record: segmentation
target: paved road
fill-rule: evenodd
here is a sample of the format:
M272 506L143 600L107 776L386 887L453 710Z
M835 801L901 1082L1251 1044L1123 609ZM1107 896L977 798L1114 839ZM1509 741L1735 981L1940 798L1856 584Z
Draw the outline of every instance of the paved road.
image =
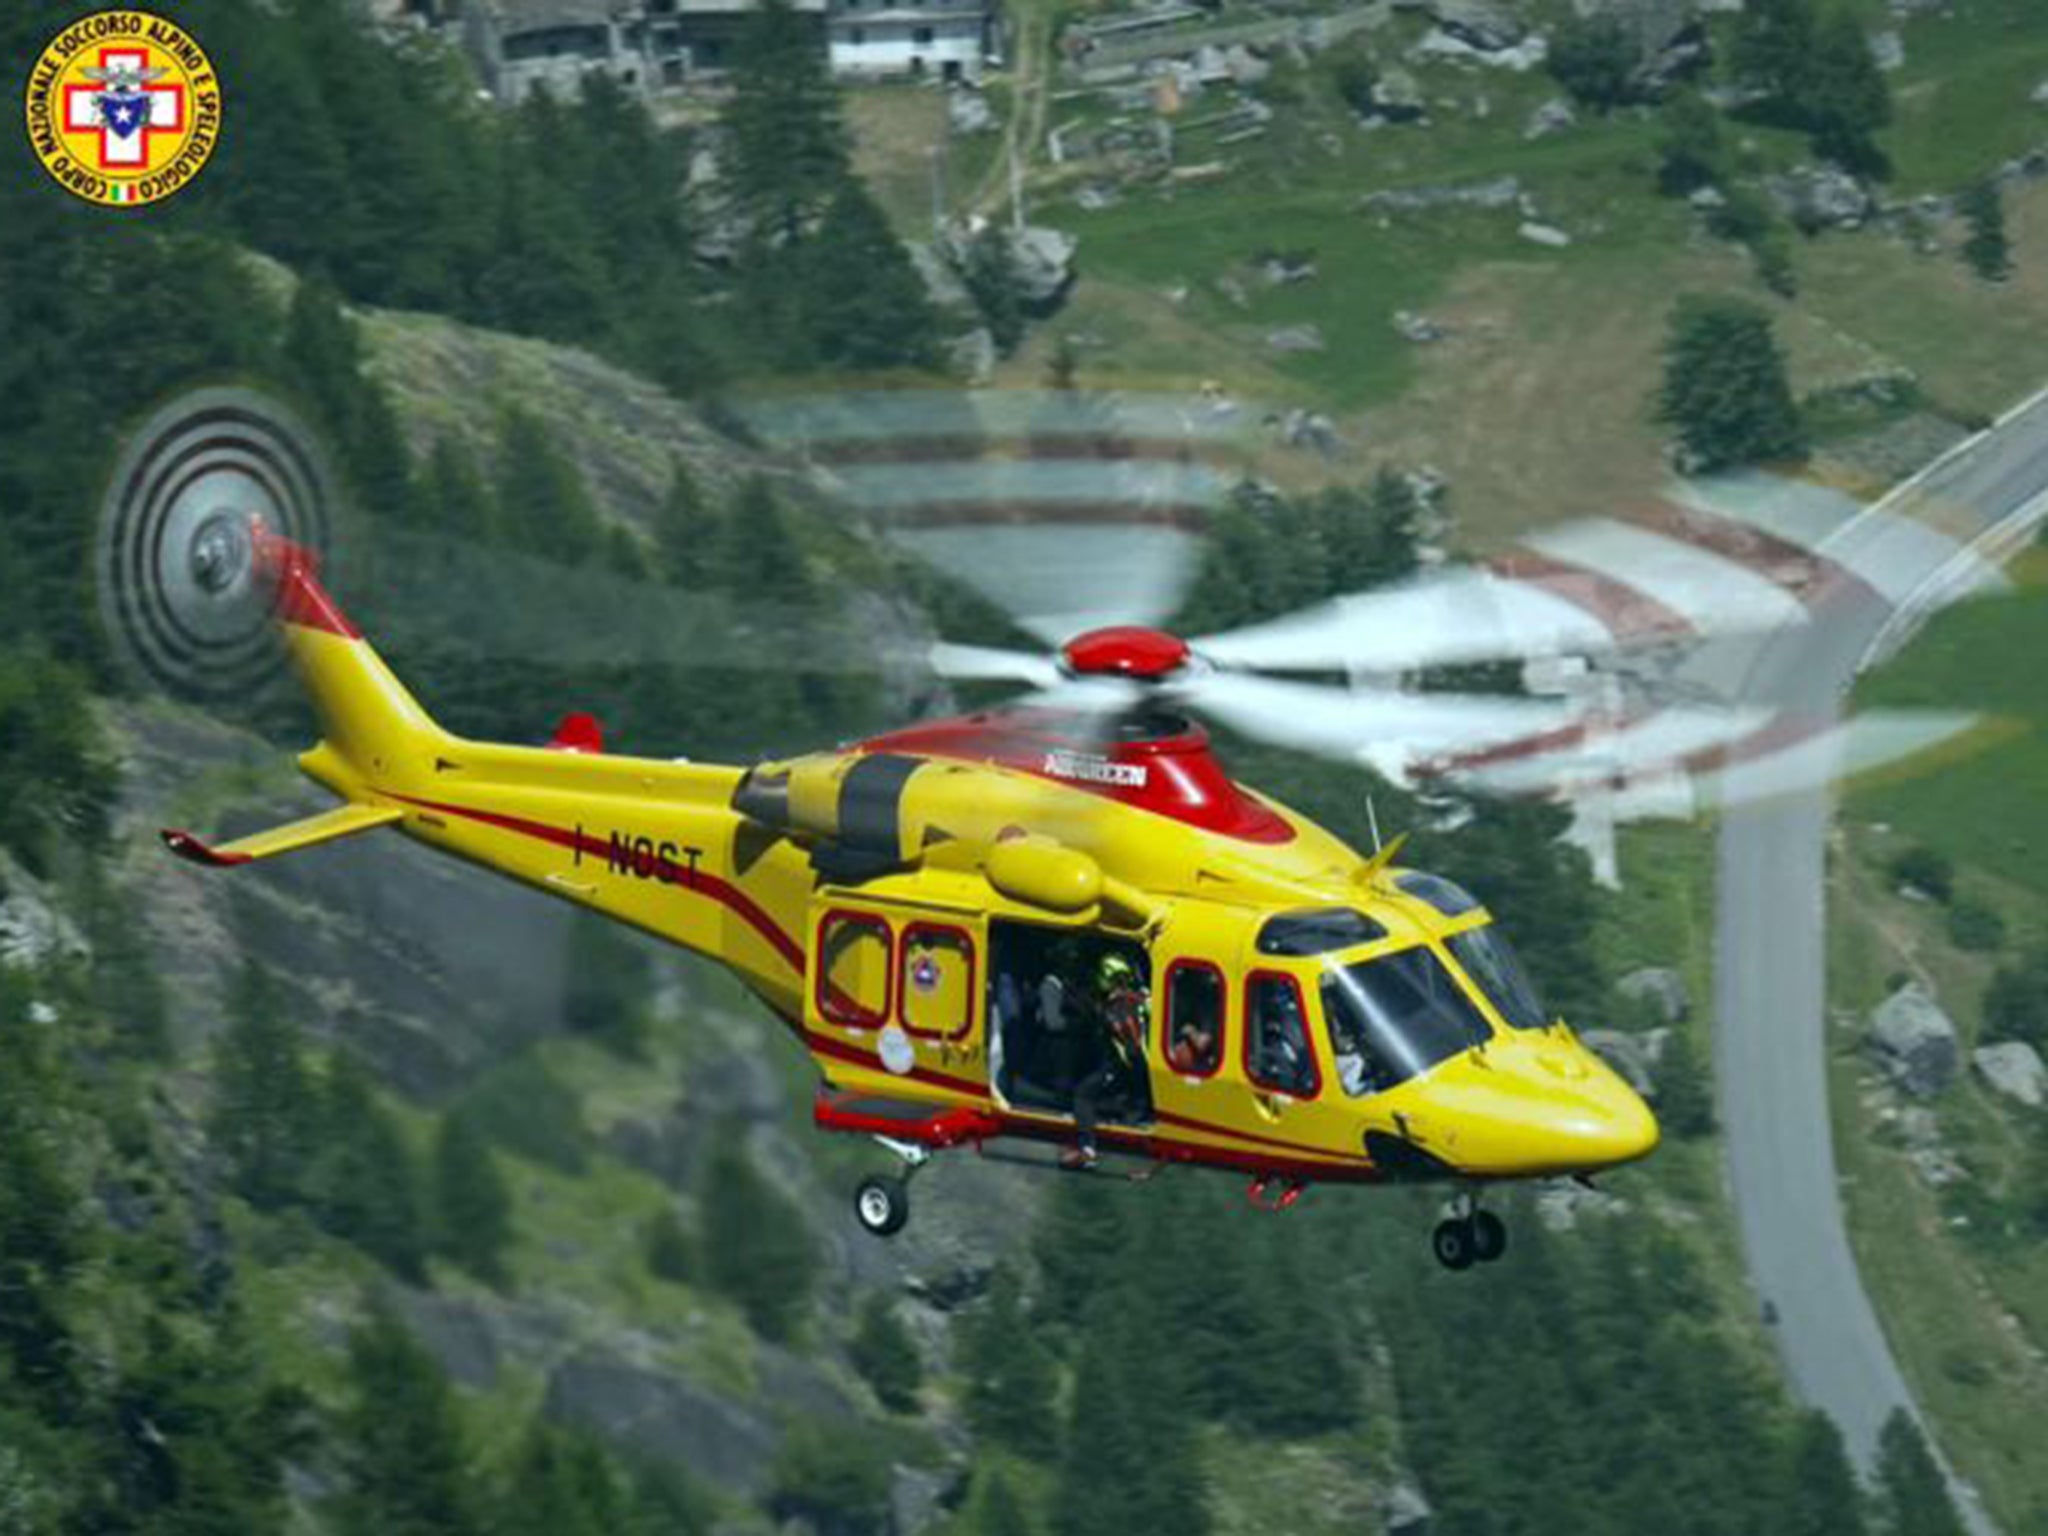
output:
M1858 1274L1843 1222L1830 1126L1825 1037L1825 840L1832 808L1831 791L1819 789L1731 811L1723 820L1718 849L1715 1055L1730 1174L1743 1245L1756 1291L1776 1309L1778 1347L1796 1394L1831 1414L1859 1465L1872 1466L1882 1422L1911 1399ZM1930 473L1920 485L1890 498L1835 546L1852 566L1887 543L1896 554L1902 529L1887 524L1894 513L1966 541L2023 512L2048 486L2048 400L2032 403ZM1873 593L1839 600L1822 622L1763 641L1748 667L1747 695L1832 711L1894 608ZM1972 1529L1987 1536L1996 1529L1971 1498L1962 1499Z

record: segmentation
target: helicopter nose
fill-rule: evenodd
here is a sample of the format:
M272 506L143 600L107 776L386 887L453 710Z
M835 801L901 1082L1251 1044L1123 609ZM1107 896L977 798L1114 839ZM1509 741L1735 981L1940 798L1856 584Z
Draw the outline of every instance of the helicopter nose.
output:
M1566 1156L1586 1169L1610 1167L1642 1158L1654 1150L1661 1140L1661 1130L1655 1117L1640 1097L1625 1085L1616 1084L1618 1091L1600 1094L1555 1129L1567 1146Z

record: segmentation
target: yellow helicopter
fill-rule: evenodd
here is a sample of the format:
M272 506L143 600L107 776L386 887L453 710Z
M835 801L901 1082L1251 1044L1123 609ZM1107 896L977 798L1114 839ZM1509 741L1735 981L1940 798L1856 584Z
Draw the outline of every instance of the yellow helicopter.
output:
M1450 881L1396 864L1399 839L1369 857L1227 775L1182 704L1232 720L1252 708L1291 716L1327 691L1228 672L1160 630L1116 626L1077 636L1044 664L951 647L955 672L1014 673L1045 685L1036 702L912 727L836 750L742 768L609 754L590 716L570 714L544 748L468 741L437 727L321 585L312 553L254 523L247 552L321 722L322 738L298 763L345 803L305 820L217 846L181 830L162 834L173 852L205 865L235 866L386 826L730 966L796 1035L820 1069L813 1116L822 1129L869 1135L901 1156L904 1174L862 1181L853 1208L867 1231L889 1235L908 1220L907 1178L945 1148L1141 1178L1177 1162L1245 1173L1254 1203L1285 1209L1313 1182L1451 1181L1462 1194L1431 1240L1436 1258L1454 1270L1501 1257L1508 1236L1476 1194L1489 1181L1591 1174L1647 1155L1660 1139L1656 1118L1632 1089L1544 1006L1490 912ZM1456 713L1471 706L1448 699L1401 707Z

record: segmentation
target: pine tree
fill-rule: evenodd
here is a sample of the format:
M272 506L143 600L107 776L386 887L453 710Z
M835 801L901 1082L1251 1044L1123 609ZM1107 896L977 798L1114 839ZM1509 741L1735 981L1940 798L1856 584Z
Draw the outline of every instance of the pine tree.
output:
M303 1197L314 1149L317 1090L304 1062L297 1028L286 1016L276 984L259 965L245 961L230 992L228 1025L215 1046L215 1103L209 1123L209 1139L226 1163L229 1186L255 1206L274 1209Z
M785 1340L797 1332L808 1309L818 1266L815 1244L799 1210L757 1171L737 1131L726 1131L709 1162L702 1200L705 1275L711 1284L740 1305L756 1330L770 1339Z
M1778 1528L1782 1536L1862 1536L1866 1529L1863 1511L1863 1496L1836 1426L1823 1412L1809 1411L1802 1416L1793 1436L1791 1464L1786 1480L1790 1503Z
M918 1349L886 1292L871 1292L862 1305L859 1324L848 1350L852 1363L874 1390L878 1401L892 1413L916 1413L923 1372Z
M718 589L759 602L775 603L793 612L810 604L814 594L806 551L791 529L788 511L765 475L754 474L743 482L724 520L717 561Z
M1738 299L1683 297L1672 312L1664 349L1665 373L1659 403L1659 418L1676 426L1685 449L1698 468L1710 470L1734 465L1804 457L1808 441L1767 312Z
M1679 1138L1692 1139L1711 1134L1715 1123L1712 1088L1689 1031L1680 1025L1669 1031L1656 1070L1658 1116L1665 1128Z
M1945 1479L1918 1427L1902 1408L1893 1412L1880 1434L1878 1477L1889 1507L1891 1536L1963 1536L1964 1528L1950 1499Z
M378 1304L350 1339L348 1349L349 1398L333 1426L333 1442L348 1476L345 1488L334 1500L340 1536L465 1536L480 1529L466 1477L466 1455L456 1401L440 1369L388 1310Z
M855 370L927 366L933 359L938 328L923 282L874 198L849 176L830 199L803 266L800 306L809 353L826 366Z
M990 1474L981 1497L973 1528L975 1536L1034 1536L1034 1527L1008 1479L998 1470Z
M1174 1532L1176 1536L1205 1536L1209 1523L1201 1474L1191 1437L1192 1424L1184 1404L1153 1389L1160 1342L1134 1321L1143 1314L1139 1298L1119 1287L1095 1297L1076 1345L1076 1380L1067 1419L1055 1501L1057 1529L1065 1536L1125 1536L1138 1531Z
M1725 174L1726 154L1720 116L1714 106L1696 91L1686 90L1674 93L1660 109L1657 148L1659 156L1658 187L1667 196L1684 196L1721 180Z
M1862 22L1848 6L1838 4L1821 19L1797 104L1818 152L1853 171L1883 174L1888 164L1872 135L1892 121L1892 109L1888 86L1871 50Z
M461 440L451 435L437 437L426 470L426 498L434 521L449 537L481 543L490 543L501 536L499 516L490 491L471 452Z
M630 1502L601 1449L581 1437L554 1428L537 1417L527 1431L496 1501L496 1514L490 1524L491 1536L614 1536L620 1529Z
M2032 1143L2027 1155L2023 1171L2026 1178L2024 1213L2035 1232L2048 1237L2048 1117L2036 1117L2032 1130Z
M967 1420L976 1435L1036 1459L1048 1458L1056 1448L1058 1428L1054 1405L1057 1380L1053 1364L1024 1313L1018 1281L1010 1268L998 1267L980 1309L962 1324L959 1334L960 1367L966 1379L964 1404Z
M963 282L1001 356L1011 356L1024 334L1025 324L1021 291L1007 234L999 223L991 221L975 234L967 247L962 273Z
M578 467L565 456L541 422L521 409L508 410L499 422L496 498L509 542L522 551L567 565L593 557L601 545L601 523Z
M1729 59L1731 71L1740 82L1781 102L1796 103L1804 97L1818 32L1812 0L1750 0L1732 26Z
M720 119L726 136L725 177L734 197L762 237L787 242L801 237L844 183L851 163L848 139L815 16L798 11L789 0L766 0L749 15L735 50L730 80L732 92Z
M674 1283L688 1283L697 1276L698 1266L695 1248L674 1209L665 1205L649 1219L643 1228L642 1246L648 1270L656 1277Z
M645 946L614 921L580 910L571 921L567 946L563 1019L568 1028L596 1040L624 1059L637 1059L645 1053L646 1015L653 986L653 965Z
M1638 52L1634 39L1616 15L1605 13L1589 17L1568 16L1554 32L1545 67L1575 99L1603 114L1634 99Z
M329 1061L320 1092L317 1119L320 1143L308 1180L314 1215L324 1229L355 1245L406 1280L423 1281L425 1256L420 1177L415 1161L390 1113L379 1103L368 1077L352 1057L337 1052Z
M1987 179L1972 184L1957 197L1957 207L1969 225L1970 233L1962 249L1965 261L1975 274L1986 281L2002 281L2010 275L2012 266L2001 189L1995 180Z
M433 1186L437 1250L474 1277L496 1287L506 1279L504 1251L513 1237L511 1195L484 1136L460 1112L444 1115L434 1143Z
M74 1277L92 1254L90 1223L62 1151L74 1136L67 1121L72 1108L44 1026L34 1016L27 981L9 967L0 966L0 1049L8 1066L0 1077L0 1198L0 1350L7 1375L32 1405L67 1412L75 1410L74 1373L78 1367L66 1305Z
M882 1442L860 1426L808 1420L797 1423L785 1438L773 1471L774 1488L767 1507L778 1520L798 1519L831 1536L885 1536L891 1530L889 1456Z
M715 552L720 535L719 510L682 458L673 460L670 486L655 520L655 539L662 576L675 586L692 591L708 589L714 578Z

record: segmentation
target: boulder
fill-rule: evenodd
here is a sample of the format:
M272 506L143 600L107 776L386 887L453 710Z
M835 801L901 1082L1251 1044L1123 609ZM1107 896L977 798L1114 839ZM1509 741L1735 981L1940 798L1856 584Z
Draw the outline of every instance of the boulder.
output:
M2029 99L2035 105L2048 106L2048 78L2044 78L2041 82L2036 85L2030 94Z
M1689 994L1685 982L1676 970L1664 967L1644 967L1622 976L1615 988L1624 996L1633 1000L1648 1000L1666 1023L1676 1023L1688 1017L1690 1012Z
M2048 1102L2048 1068L2034 1047L2027 1042L2011 1041L1981 1047L1972 1054L1972 1063L1992 1089L2030 1107L2039 1107Z
M1430 31L1409 50L1409 58L1426 63L1463 63L1502 68L1519 74L1540 66L1548 57L1548 44L1544 35L1532 34L1512 46L1493 48L1484 47L1439 26Z
M1319 327L1313 324L1303 324L1277 329L1266 334L1265 343L1270 350L1282 353L1315 353L1325 351L1327 343Z
M1442 324L1429 316L1403 309L1395 311L1391 322L1394 328L1404 339L1417 344L1433 343L1444 339L1448 333Z
M1390 189L1369 194L1359 200L1359 210L1379 209L1409 212L1452 206L1498 209L1515 205L1523 192L1517 177L1509 175L1478 182L1433 184L1420 187Z
M1917 983L1910 983L1896 991L1873 1011L1870 1024L1870 1046L1881 1066L1906 1091L1920 1097L1930 1097L1951 1084L1960 1065L1957 1028L1929 994Z
M978 91L967 89L955 89L948 96L949 126L954 133L971 135L995 130L998 126L995 115L985 96Z
M1424 117L1427 110L1426 101L1416 77L1407 70L1396 66L1383 69L1371 91L1371 117L1384 121L1399 123L1416 121Z
M953 368L970 386L977 387L987 384L992 378L997 359L997 350L992 333L985 327L977 327L952 339L948 346L949 359Z
M1830 226L1860 228L1873 211L1874 203L1868 191L1854 176L1834 166L1807 165L1765 180L1764 187L1775 205L1800 228L1810 231Z
M1261 262L1258 270L1263 281L1270 286L1284 286L1313 280L1318 274L1318 267L1313 259L1301 256L1273 255L1267 257Z
M1578 119L1567 98L1554 97L1539 105L1532 113L1522 134L1525 140L1541 139L1573 126Z
M1593 1029L1581 1033L1581 1041L1604 1060L1642 1097L1654 1101L1657 1092L1651 1051L1642 1038L1615 1030Z
M958 1505L965 1493L965 1479L962 1471L930 1471L899 1464L891 1468L890 1506L892 1518L890 1528L894 1536L919 1536L938 1522L949 1507Z
M1896 30L1886 30L1872 34L1869 39L1869 45L1872 56L1880 69L1887 72L1896 71L1903 68L1906 62L1906 51L1901 33Z
M1233 83L1241 87L1250 87L1262 82L1271 74L1271 65L1240 42L1224 49L1224 61Z
M1074 236L1046 226L1029 226L1013 233L1010 240L1012 259L1021 296L1026 305L1042 311L1055 307L1073 280L1073 262L1078 243Z
M1474 49L1490 52L1512 48L1527 36L1527 28L1509 9L1491 0L1434 0L1428 9L1441 31Z
M1532 243L1554 248L1569 246L1573 242L1569 233L1553 225L1530 220L1520 224L1517 231L1521 238Z
M1409 1478L1403 1477L1384 1490L1380 1498L1382 1523L1389 1536L1424 1536L1433 1518L1433 1509L1417 1485Z

